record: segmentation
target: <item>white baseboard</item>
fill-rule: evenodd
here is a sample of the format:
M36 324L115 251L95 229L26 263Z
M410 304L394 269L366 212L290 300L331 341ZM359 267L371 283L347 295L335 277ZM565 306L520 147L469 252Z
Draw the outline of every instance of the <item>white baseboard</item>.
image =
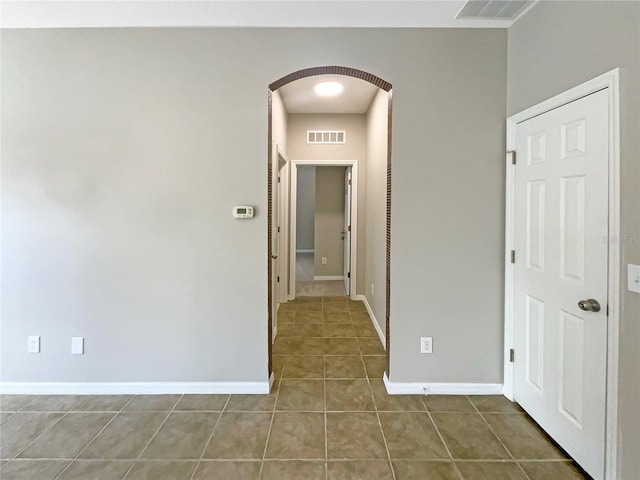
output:
M343 280L344 278L345 277L341 275L339 276L314 276L314 280Z
M388 395L417 394L427 395L431 394L446 395L503 395L503 384L475 383L448 383L394 382L389 381L386 371L383 378Z
M102 383L66 382L62 383L54 382L6 382L0 383L0 393L5 394L38 395L46 395L69 394L77 395L146 394L269 394L272 379L264 382L108 382Z
M382 328L379 324L367 299L365 295L357 295L355 299L363 302L372 321L374 327L382 343L383 347L386 351L386 336L385 332L383 332Z
M314 249L296 249L296 253L314 253Z

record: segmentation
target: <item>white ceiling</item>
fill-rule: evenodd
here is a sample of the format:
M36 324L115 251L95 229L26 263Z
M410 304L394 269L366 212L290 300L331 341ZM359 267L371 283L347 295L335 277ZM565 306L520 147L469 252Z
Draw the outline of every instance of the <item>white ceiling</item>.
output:
M292 114L307 113L337 113L344 114L355 113L359 114L366 113L378 89L377 87L366 81L342 75L321 75L297 80L282 87L278 90L288 113ZM332 97L319 97L314 90L315 84L327 81L335 81L341 83L345 88L339 95Z
M1 0L0 5L0 28L144 27L180 26L273 27L434 27L507 28L517 19L481 18L455 18L467 2L463 0L301 0L290 1L268 0L211 0L207 1L175 0L154 1L146 0L132 0L128 1L110 0L95 1L85 0Z

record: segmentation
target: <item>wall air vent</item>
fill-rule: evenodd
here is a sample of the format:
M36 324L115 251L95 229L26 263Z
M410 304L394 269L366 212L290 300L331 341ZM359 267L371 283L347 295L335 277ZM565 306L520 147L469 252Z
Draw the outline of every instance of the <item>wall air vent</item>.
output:
M346 131L328 131L321 130L317 131L307 131L307 144L346 144Z
M472 18L485 19L492 19L513 20L521 14L529 7L535 3L535 0L469 0L463 7L455 18L462 19L468 19Z

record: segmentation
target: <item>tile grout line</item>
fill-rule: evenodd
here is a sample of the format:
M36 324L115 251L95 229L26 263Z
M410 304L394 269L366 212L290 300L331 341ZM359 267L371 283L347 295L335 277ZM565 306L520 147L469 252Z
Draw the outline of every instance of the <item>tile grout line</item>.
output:
M18 409L13 413L16 413L23 410L25 408L34 400L30 399L20 408Z
M149 440L141 450L137 457L123 476L123 480L127 477L148 447L155 438L160 430L164 425L175 410L176 407L181 400L185 396L182 394L177 400L174 404L172 408L167 414L165 418L161 423Z
M229 394L227 399L221 411L207 440L205 443L198 461L197 460L194 470L188 480L192 480L199 466L203 459L204 454L211 441L217 427L229 403L231 398L231 394Z
M324 421L324 437L325 463L324 461L325 469L325 480L328 480L328 435L327 402L326 374L326 367L325 356L323 356L323 387ZM324 347L324 331L325 327L324 318L324 299L323 301L323 323L322 327L323 339L323 349Z
M5 411L0 413L9 413L9 416L8 416L3 420L0 422L0 425L4 424L4 423L15 415L19 411Z
M514 456L494 430L472 400L467 395L467 398L470 402L483 421L487 426L491 432L507 452L513 461L515 461L515 457ZM528 474L524 470L520 464L516 460L516 464L528 480L531 480Z
M258 479L262 478L266 456L267 448L269 444L270 438L271 433L276 411L281 385L282 378L278 380L278 388L276 392L276 396L273 407L272 412L271 418L265 441L265 445L263 450L263 454L259 472ZM283 374L284 372L284 366L283 368Z
M455 461L450 450L448 445L445 440L432 416L431 412L424 398L427 395L422 396L421 400L424 406L428 416L446 451L450 459L454 469L461 480L465 480Z
M359 342L358 341L358 345L360 350L360 358L366 377L375 411L376 416L387 455L388 464L391 471L392 480L396 480L396 476L387 442L386 437L383 430L377 405L371 384L370 379L367 372Z
M78 453L62 470L54 479L55 480L59 478L70 468L73 463L88 447L113 421L135 397L137 395L133 395L125 403L99 431L96 435L94 435ZM99 411L95 413L100 413ZM80 403L82 403L83 399Z
M46 433L59 423L71 412L73 408L80 404L84 399L80 399L67 410L60 418L47 428L39 435L37 436L23 448L16 453L12 458L6 460L14 460L30 446L40 438ZM51 413L53 412L41 411L31 412L34 413ZM29 404L32 402L30 401L27 403Z

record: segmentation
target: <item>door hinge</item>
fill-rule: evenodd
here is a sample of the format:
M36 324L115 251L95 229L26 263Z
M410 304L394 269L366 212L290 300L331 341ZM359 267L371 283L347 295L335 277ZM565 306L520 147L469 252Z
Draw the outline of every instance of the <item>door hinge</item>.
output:
M352 185L352 181L350 178L348 181L348 185Z
M514 349L510 349L509 355L510 361L510 363L514 363L515 355Z
M351 232L351 226L348 226L348 231Z
M347 278L351 278L351 274L349 271L347 274Z
M511 250L511 263L514 264L515 264L515 260L516 254L515 250Z
M277 232L280 233L280 226L277 227Z
M277 276L277 282L280 282L280 278L281 277Z
M507 153L511 155L511 160L513 165L516 165L516 151L512 150L513 151L507 151Z
M606 316L609 316L609 306L607 303L606 308Z
M280 183L281 182L281 178L279 175L277 178L277 182Z

